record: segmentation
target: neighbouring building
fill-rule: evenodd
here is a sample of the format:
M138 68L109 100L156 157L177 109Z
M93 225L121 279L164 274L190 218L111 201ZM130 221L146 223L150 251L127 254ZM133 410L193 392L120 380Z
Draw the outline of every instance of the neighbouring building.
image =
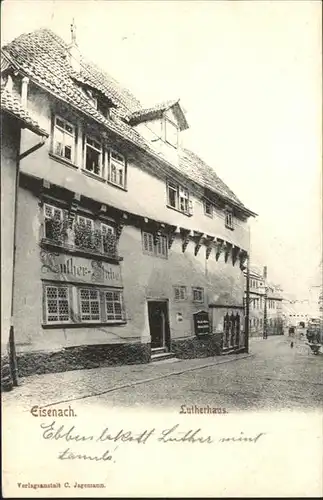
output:
M268 281L267 276L267 271L266 267L262 273L255 267L251 267L249 271L249 336L254 337L263 336L266 330L267 335L278 335L283 334L283 325L282 296L280 287ZM245 301L247 298L247 291L245 291ZM243 274L247 277L246 270Z
M28 109L50 136L44 147L21 161L18 211L14 325L19 373L23 375L98 366L103 363L145 363L164 352L185 358L243 351L246 345L246 331L244 321L244 271L249 250L248 217L257 215L246 207L203 160L184 146L182 134L189 126L178 99L145 109L128 90L121 87L114 79L81 56L73 31L69 46L48 28L19 36L4 48L18 68L12 73L13 91L18 96L24 93ZM27 131L22 134L22 149L31 147L32 135Z
M1 386L6 389L12 385L13 343L12 317L13 313L12 295L13 293L15 233L16 223L17 189L20 159L30 154L43 145L48 135L29 114L20 99L12 93L12 81L9 68L12 63L1 53L1 178ZM21 152L20 148L21 130L28 130L33 144L31 148Z

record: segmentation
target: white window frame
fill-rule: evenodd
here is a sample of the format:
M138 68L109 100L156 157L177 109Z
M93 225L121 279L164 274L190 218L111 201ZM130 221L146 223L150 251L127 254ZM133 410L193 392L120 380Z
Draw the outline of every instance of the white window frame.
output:
M46 220L50 220L53 218L55 218L55 212L60 214L59 220L62 222L63 222L63 210L60 208L50 204L46 203L45 202L43 206L44 222L44 230L43 235L44 233L44 238L49 239L53 239L46 235ZM51 216L47 216L46 213L46 209L50 209L51 211Z
M187 287L182 285L175 285L174 287L173 285L174 293L174 299L176 302L185 301L186 301L188 297L187 292ZM178 298L175 296L178 295ZM178 294L176 293L178 290Z
M192 299L194 303L204 303L204 288L202 287L192 287ZM201 294L201 298L200 299L196 299L195 300L194 295L196 292Z
M101 297L100 290L96 288L85 286L80 286L76 288L78 289L77 290L79 309L79 315L80 323L101 323L102 321L101 301ZM98 314L99 318L97 319L86 319L81 316L83 316L82 309L82 301L84 301L85 300L81 298L81 292L84 291L88 291L90 295L91 292L96 292L97 296L97 299L93 299L92 300L90 296L89 299L90 313L88 314L84 313L84 317L86 315L91 316L91 302L98 302L99 307L99 311Z
M76 135L75 131L76 127L70 122L59 115L55 114L54 117L53 131L52 150L53 154L58 157L64 159L62 160L75 164L76 142ZM61 154L56 151L56 143L59 142L56 138L57 133L56 130L63 134L63 147L64 153L66 146L71 148L71 157L70 159L65 156L65 154ZM65 134L72 138L72 145L68 144L65 144ZM57 119L64 123L64 127L57 124ZM66 130L66 125L73 129L73 132Z
M104 152L102 143L96 138L90 135L85 135L84 138L84 157L83 170L97 177L102 178L103 178L103 166ZM99 174L96 173L86 168L87 148L90 148L98 153L99 153ZM93 141L99 145L100 145L100 149L94 145L87 142L88 140Z
M110 288L112 289L104 289L103 292L103 298L105 313L105 322L108 323L124 322L125 320L124 300L123 295L123 290L114 289ZM108 318L108 316L111 316L111 313L108 313L107 305L107 296L106 298L107 293L119 294L119 300L116 300L108 301L111 304L113 304L114 313L114 316L116 316L115 309L115 305L116 303L120 304L121 314L120 312L121 317L119 318L113 317L115 318Z
M233 212L231 208L227 207L225 209L225 227L232 230L233 228L234 230L233 216Z
M124 155L113 149L109 149L109 159L108 178L108 182L114 185L122 188L126 188L126 159ZM114 167L116 171L116 176L114 180L112 177L112 168ZM122 182L118 181L118 176L122 171ZM117 155L120 158L114 158L113 159L113 155Z
M67 285L59 283L47 283L43 285L43 293L44 315L45 322L47 325L64 324L69 324L73 322L72 313L71 302L70 291L70 287ZM59 319L59 301L60 299L57 292L57 308L58 312L57 313L58 319L53 321L49 319L51 313L49 313L48 308L48 300L56 300L54 299L48 299L47 292L48 288L54 288L58 290L61 289L66 289L67 293L67 298L61 300L67 300L68 306L68 319Z
M190 198L189 190L183 186L179 184L175 183L171 181L167 181L167 206L187 215L192 215L192 202ZM171 205L170 201L169 190L175 191L175 206ZM186 200L186 208L182 209L182 200Z
M80 221L84 220L85 222L85 227L89 221L91 225L91 230L94 231L94 220L85 216L78 214L77 215L77 223L80 225L82 225L82 222Z

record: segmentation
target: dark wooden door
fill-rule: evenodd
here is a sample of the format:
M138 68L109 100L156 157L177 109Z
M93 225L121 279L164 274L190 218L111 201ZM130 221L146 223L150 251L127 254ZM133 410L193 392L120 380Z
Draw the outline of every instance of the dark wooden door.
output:
M151 339L151 347L154 348L166 347L168 343L168 334L169 328L168 321L167 302L149 301L148 305L149 323Z

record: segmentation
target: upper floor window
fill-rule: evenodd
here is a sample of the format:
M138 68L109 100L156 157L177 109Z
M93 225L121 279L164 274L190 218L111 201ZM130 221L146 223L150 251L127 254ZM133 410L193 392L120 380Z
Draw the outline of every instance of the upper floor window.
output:
M126 164L124 156L120 154L113 150L111 150L110 153L109 172L108 176L108 180L112 183L125 188L125 182L126 178L125 173L126 169L125 168Z
M113 254L115 249L116 241L115 234L115 230L113 226L108 225L104 223L101 223L102 246L102 249L103 253L108 254Z
M44 237L58 242L62 242L64 240L64 236L63 231L64 231L63 224L63 210L48 204L44 204Z
M174 184L168 181L167 190L167 202L169 206L178 210L186 214L192 214L192 205L189 199L189 194L188 190L179 185Z
M94 246L94 221L86 217L78 215L76 220L76 224L74 228L75 236L75 246L85 249L92 249Z
M85 139L85 148L84 169L101 177L102 173L102 145L96 140L86 136Z
M56 115L54 124L53 145L53 153L71 162L75 162L75 128L72 124Z
M164 126L165 128L165 141L169 144L176 148L178 147L178 129L176 125L171 121L169 119L165 118Z
M205 215L211 216L212 218L213 214L213 208L211 202L207 201L209 200L204 200L204 211Z
M225 211L225 226L230 229L233 229L233 214L231 209L230 208L226 208Z
M142 240L143 250L145 254L154 255L160 257L167 258L168 253L167 250L167 236L163 235L159 235L154 242L154 234L146 232L142 232Z

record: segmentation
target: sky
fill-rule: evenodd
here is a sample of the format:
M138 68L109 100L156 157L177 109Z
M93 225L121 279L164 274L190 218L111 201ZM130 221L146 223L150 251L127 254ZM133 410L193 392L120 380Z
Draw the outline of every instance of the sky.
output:
M2 45L22 33L48 26L68 42L70 38L70 25L74 17L77 30L77 41L82 53L103 68L128 88L147 106L169 99L179 98L191 128L182 133L184 143L210 164L247 207L259 215L250 221L251 235L251 264L268 267L268 279L281 285L285 291L300 297L308 296L310 287L322 282L322 204L322 98L321 1L244 1L128 0L124 1L72 0L4 0L2 4L1 27Z

